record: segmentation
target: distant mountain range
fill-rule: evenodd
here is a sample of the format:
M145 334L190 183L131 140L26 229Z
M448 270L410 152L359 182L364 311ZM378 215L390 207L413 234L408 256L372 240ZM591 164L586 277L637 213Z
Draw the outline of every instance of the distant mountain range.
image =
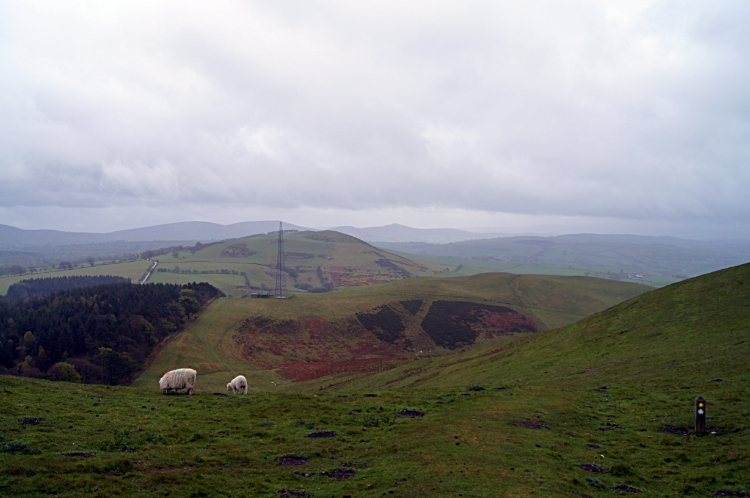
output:
M167 224L103 233L70 232L54 230L25 230L5 225L0 225L0 248L16 248L67 245L75 245L112 242L175 241L194 242L199 241L204 242L239 238L278 230L279 221L253 221L224 225L215 223L194 221ZM446 243L499 237L504 234L492 233L477 233L456 229L425 229L413 228L397 224L379 227L361 228L346 226L330 229L370 242L411 242ZM286 230L316 230L284 222L282 227Z
M478 233L457 229L420 229L397 224L362 228L340 226L331 229L386 249L420 255L494 261L523 261L546 264L655 273L683 278L697 275L750 261L750 240L692 240L662 236L579 234L547 237L493 233ZM222 225L208 222L182 222L104 233L88 233L51 230L25 230L0 224L0 252L6 256L1 262L22 262L24 254L11 254L12 250L44 254L42 258L49 260L90 255L132 253L154 248L234 239L277 231L280 221L265 220ZM316 230L284 222L285 230ZM36 261L22 264L41 264Z
M342 226L329 229L337 231L371 243L384 242L419 242L441 244L471 240L490 239L509 235L500 233L478 233L457 229L446 228L436 229L424 229L414 228L398 224L392 224L379 227L359 228L348 226Z
M104 233L69 232L54 230L25 230L5 225L0 225L0 248L14 247L18 248L51 245L73 245L125 241L129 242L148 241L199 241L203 242L238 238L278 230L279 221L254 221L224 225L208 222L182 222ZM307 229L292 224L284 223L284 229L305 230Z

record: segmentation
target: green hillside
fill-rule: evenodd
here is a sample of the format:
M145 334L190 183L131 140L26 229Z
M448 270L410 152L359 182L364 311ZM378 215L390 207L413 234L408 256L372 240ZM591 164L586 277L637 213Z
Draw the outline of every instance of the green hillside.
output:
M266 389L270 384L287 385L307 380L327 385L347 378L385 370L424 356L436 356L503 342L514 337L569 324L649 290L647 286L585 277L557 277L487 273L471 277L407 279L376 286L346 288L332 293L303 295L287 300L265 299L222 299L212 305L190 326L162 349L133 386L153 386L163 373L174 368L191 366L201 372L201 389L219 389L238 373L252 373L251 389Z
M292 293L377 284L405 278L433 275L433 271L404 257L374 247L356 238L333 231L309 232L311 231L284 234L285 265L288 291ZM150 281L177 283L199 279L210 283L229 295L235 296L263 290L272 290L275 286L278 246L276 234L258 237L250 237L208 245L200 250L186 250L154 257L161 263Z
M500 375L525 383L563 382L581 376L603 385L621 378L633 383L669 385L675 387L702 385L716 377L732 382L748 375L750 344L750 263L685 281L641 295L561 329L535 334L508 344L504 351L487 355L488 348L478 349L450 358L435 358L408 365L414 373L392 384L392 378L405 376L399 369L360 381L356 388L395 387L407 386L417 377L440 372L419 385L432 388L461 385L467 382L491 382ZM460 369L445 368L445 364L462 361Z
M408 365L322 389L310 382L307 393L291 393L245 371L258 390L248 396L218 396L206 389L206 375L198 375L199 391L193 397L160 394L150 382L146 388L94 386L0 376L0 496L185 496L294 497L461 496L465 497L746 496L750 490L750 424L748 363L750 338L750 265L742 265L640 295L569 326L446 356L412 360ZM692 429L694 398L700 395L707 400L707 433L697 435ZM271 306L305 302L302 298L288 301L224 299L216 303ZM402 285L419 283L407 281L377 287L382 296ZM335 293L307 298L335 298ZM349 289L354 295L366 289Z

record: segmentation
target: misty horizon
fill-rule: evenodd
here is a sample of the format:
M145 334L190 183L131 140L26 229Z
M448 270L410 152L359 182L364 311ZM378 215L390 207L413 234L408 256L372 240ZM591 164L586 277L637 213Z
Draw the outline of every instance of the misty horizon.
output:
M149 3L21 2L0 5L0 127L0 224L21 228L101 233L178 222L201 221L229 224L250 220L281 219L306 227L375 227L396 223L421 228L492 227L510 233L614 233L692 238L745 238L750 218L750 115L748 70L750 5L738 2L538 2L301 2Z

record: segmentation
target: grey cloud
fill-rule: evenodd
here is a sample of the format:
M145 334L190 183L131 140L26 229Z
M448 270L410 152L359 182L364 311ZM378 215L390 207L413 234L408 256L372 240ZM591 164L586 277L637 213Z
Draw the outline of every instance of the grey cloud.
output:
M748 7L738 2L476 2L229 2L213 5L186 2L89 4L25 3L0 6L0 94L0 205L9 210L25 206L126 208L133 203L158 206L205 205L205 209L286 208L331 210L456 209L479 212L653 220L737 220L750 215L749 120Z

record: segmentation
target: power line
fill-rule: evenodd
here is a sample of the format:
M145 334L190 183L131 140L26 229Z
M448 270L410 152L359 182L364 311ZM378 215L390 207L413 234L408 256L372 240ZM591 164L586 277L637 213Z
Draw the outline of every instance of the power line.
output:
M275 296L278 299L285 299L287 296L285 271L284 256L284 246L282 222L280 221L279 225L278 240L277 269Z

